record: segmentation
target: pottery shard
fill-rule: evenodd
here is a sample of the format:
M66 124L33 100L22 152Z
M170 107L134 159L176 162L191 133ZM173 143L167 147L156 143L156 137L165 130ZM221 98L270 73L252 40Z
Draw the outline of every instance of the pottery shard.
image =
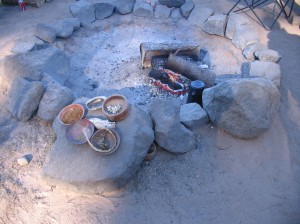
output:
M70 6L70 11L73 16L74 17L79 19L80 21L81 26L87 26L94 21L95 21L95 10L94 5L85 1L80 1L75 3Z
M61 84L55 83L50 83L52 84L48 84L47 88L40 102L37 114L37 116L46 121L53 121L60 111L62 109L69 104L74 100L74 96L72 91L68 88L60 85ZM57 97L60 96L62 97Z
M280 54L276 51L268 49L264 49L262 50L256 51L254 54L256 58L257 58L261 61L268 62L272 62L277 63L281 58Z
M232 39L237 28L241 26L242 25L250 24L250 22L248 18L241 14L237 14L234 13L230 14L228 20L226 28L226 32L225 37L229 39Z
M257 137L268 129L272 122L273 117L277 110L279 105L280 93L273 82L264 78L255 78L249 79L243 78L245 79L233 79L222 83L214 87L205 89L203 92L203 106L209 116L210 121L224 130L228 133L236 137L246 139Z
M203 25L202 30L207 33L209 34L213 34L221 36L224 36L225 34L225 29L227 21L227 16L223 14L214 14L213 16L209 17Z
M37 109L40 101L43 95L45 90L44 89L43 83L38 81L28 81L23 78L19 78L14 81L10 90L9 96L9 100L7 106L8 111L15 117L19 120L24 121L25 121L29 120Z
M96 3L94 4L95 10L95 15L97 20L102 20L111 16L113 13L115 6L111 4L107 3Z
M281 73L280 66L277 64L273 62L267 62L255 61L250 63L250 76L253 77L261 77L266 78L272 81L278 88L280 87Z
M56 38L56 33L54 28L48 25L40 23L40 24L37 25L35 29L35 36L44 41L50 43L54 43L54 42Z
M196 142L195 137L192 132L183 126L180 122L179 111L180 113L180 107L177 103L172 100L168 100L155 99L150 105L150 114L152 118L154 123L155 139L159 146L172 153L176 154L185 153L190 151L194 149Z
M46 163L43 169L43 177L47 180L49 184L58 184L84 193L95 194L99 194L112 191L123 187L136 173L139 169L154 139L154 135L152 127L152 122L150 116L144 111L135 106L131 106L128 117L117 124L116 130L120 137L120 145L114 153L104 156L90 148L88 144L76 145L70 143L65 137L66 126L61 125L56 118L53 124L53 127L56 134L57 138L50 152ZM82 99L84 103L88 99Z

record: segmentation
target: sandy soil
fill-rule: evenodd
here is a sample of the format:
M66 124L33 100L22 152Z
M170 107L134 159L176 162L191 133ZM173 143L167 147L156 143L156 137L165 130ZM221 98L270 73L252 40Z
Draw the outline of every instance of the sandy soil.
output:
M174 156L160 149L152 162L145 162L135 177L123 190L102 196L96 195L86 195L66 190L58 186L49 186L44 183L40 174L47 155L55 138L51 125L34 118L25 123L14 121L2 106L0 110L0 130L11 130L10 136L0 136L0 223L103 223L107 224L120 223L260 223L296 224L300 222L300 153L299 148L300 138L300 87L299 63L300 49L300 29L291 25L281 17L278 23L271 32L267 32L254 21L261 34L261 40L271 49L277 50L283 57L280 63L282 72L281 105L270 130L255 140L245 140L235 139L213 126L209 125L198 133L198 148L182 156ZM147 70L141 70L138 45L143 41L192 40L207 48L211 54L213 71L219 74L239 74L244 61L240 51L224 38L206 35L197 25L197 8L204 6L213 8L219 12L226 12L233 4L229 1L196 1L196 8L188 21L175 22L171 20L161 21L137 18L130 15L120 17L115 15L106 20L93 23L90 28L82 28L67 40L58 40L55 45L64 50L71 58L72 77L66 84L79 96L93 96L113 89L117 89L124 92L132 103L143 105L150 100L147 74ZM74 1L68 0L60 1L54 0L38 9L29 7L25 12L20 12L18 7L0 7L0 58L8 55L14 39L32 32L34 26L39 22L53 23L62 18L71 17L67 7ZM27 153L33 153L33 159L29 166L23 167L18 166L15 159ZM257 11L268 23L272 5ZM0 99L7 91L1 88Z

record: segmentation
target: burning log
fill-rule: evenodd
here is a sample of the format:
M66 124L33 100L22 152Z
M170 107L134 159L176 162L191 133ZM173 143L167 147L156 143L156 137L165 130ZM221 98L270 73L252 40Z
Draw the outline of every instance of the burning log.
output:
M148 42L146 43L141 43L140 48L141 57L142 61L142 68L149 68L151 67L151 63L152 57L157 56L164 56L168 57L171 53L175 53L176 51L180 49L180 52L177 54L180 55L189 56L198 60L200 50L200 46L195 44L187 43L154 43Z
M195 64L182 58L177 56L174 54L170 54L167 61L167 67L175 72L176 72L183 75L193 81L194 80L200 80L204 82L206 86L206 87L210 87L214 85L215 83L216 76L213 72L208 69L203 69L203 70Z

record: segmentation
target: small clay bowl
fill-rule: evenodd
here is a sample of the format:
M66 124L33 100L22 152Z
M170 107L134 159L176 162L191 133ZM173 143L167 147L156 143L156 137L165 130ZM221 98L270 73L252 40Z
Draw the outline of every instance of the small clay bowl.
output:
M61 110L59 114L59 122L65 125L69 125L81 119L84 115L85 111L84 107L79 104L70 104Z
M109 97L103 102L102 109L105 116L111 121L120 121L126 118L128 114L128 110L129 106L128 107L128 102L125 96L116 94ZM119 105L121 106L120 110L115 113L113 113L109 111L109 107L114 107L118 106Z
M106 97L104 96L96 96L96 97L89 99L86 103L86 107L90 110L94 110L101 109L104 101L105 101Z
M152 160L156 153L157 148L155 144L156 143L152 143L152 144L149 149L147 155L146 155L144 160L148 161Z
M94 132L94 126L89 120L85 119L82 119L75 122L68 126L65 133L66 137L71 143L76 144L82 144L86 142L90 139Z
M91 138L89 142L90 146L96 151L104 155L107 155L113 153L118 147L120 143L120 138L117 132L113 130L104 128L95 132ZM101 147L103 137L105 139L104 141L106 145L107 149L103 149L103 147Z

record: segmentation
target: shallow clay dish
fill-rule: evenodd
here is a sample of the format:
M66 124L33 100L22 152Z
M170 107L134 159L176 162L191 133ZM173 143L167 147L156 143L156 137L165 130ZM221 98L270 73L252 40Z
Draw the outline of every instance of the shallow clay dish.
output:
M86 103L86 107L90 110L94 110L101 109L104 101L105 101L106 97L104 96L96 96L96 97L89 99Z
M104 155L110 154L114 152L118 147L120 143L120 138L117 132L113 130L104 128L104 129L97 130L91 138L89 142L90 146L96 151Z
M109 120L114 121L118 121L122 120L126 118L128 114L128 102L125 96L121 95L113 95L109 97L103 102L102 109L104 114ZM112 107L118 107L119 105L120 109L116 111L118 112L112 113L109 109Z
M85 119L81 119L72 124L67 127L65 134L67 139L74 144L82 144L86 142L90 139L94 132L94 126L89 120Z
M62 109L59 114L59 119L60 123L64 124L65 125L69 125L79 120L83 117L85 112L84 107L79 104L70 104Z

